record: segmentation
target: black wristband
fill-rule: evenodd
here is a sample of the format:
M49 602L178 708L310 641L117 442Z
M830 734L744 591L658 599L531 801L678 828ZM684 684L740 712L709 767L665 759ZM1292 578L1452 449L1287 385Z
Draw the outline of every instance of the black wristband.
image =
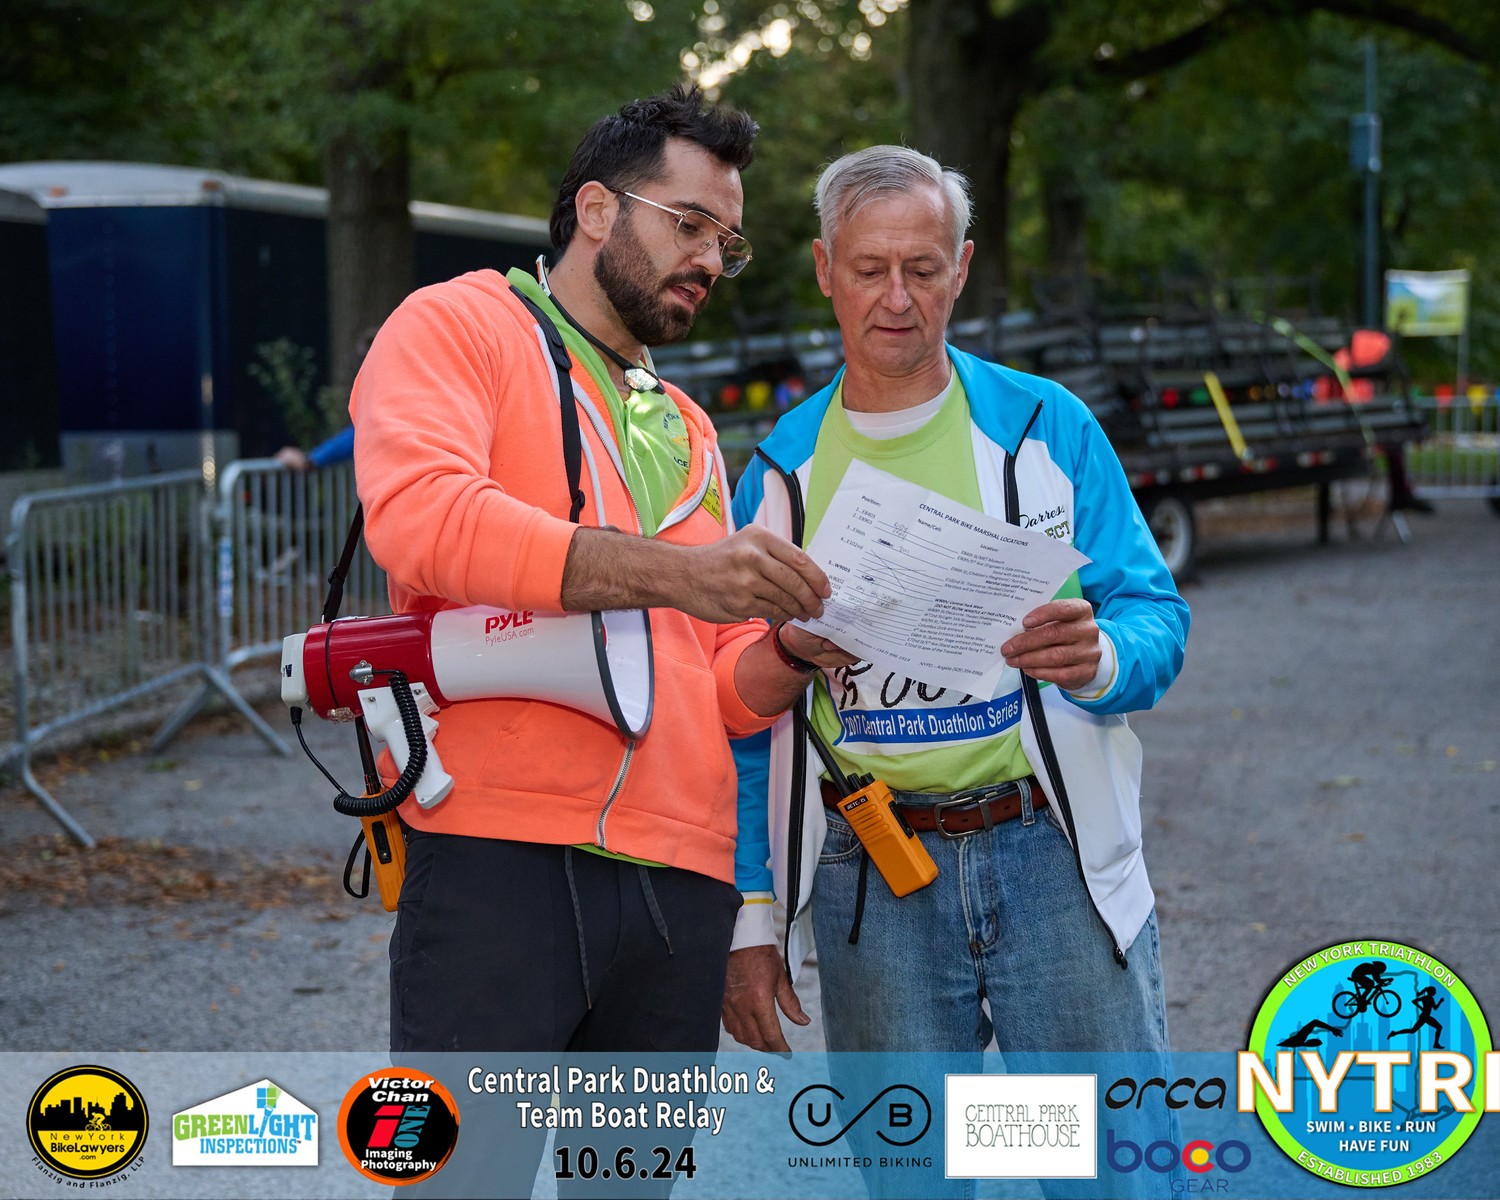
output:
M786 621L775 623L771 628L770 635L773 647L778 657L786 666L800 674L809 675L821 670L818 665L803 659L791 653L784 645L781 639L780 632Z

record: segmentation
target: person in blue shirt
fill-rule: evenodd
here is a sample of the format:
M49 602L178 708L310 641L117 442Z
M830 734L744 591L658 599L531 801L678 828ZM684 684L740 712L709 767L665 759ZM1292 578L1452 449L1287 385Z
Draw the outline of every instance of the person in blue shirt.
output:
M324 467L353 459L354 430L352 425L344 428L308 451L292 445L283 446L274 456L279 463L295 471L304 472L311 469Z

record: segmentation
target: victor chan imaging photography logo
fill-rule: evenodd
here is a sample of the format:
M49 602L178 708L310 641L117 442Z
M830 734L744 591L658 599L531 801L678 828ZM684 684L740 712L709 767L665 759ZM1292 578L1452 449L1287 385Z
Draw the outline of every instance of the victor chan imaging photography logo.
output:
M459 1129L459 1110L449 1090L431 1075L411 1068L395 1067L369 1074L350 1088L341 1105L338 1122L339 1141L347 1160L362 1174L383 1184L406 1185L431 1176L444 1166L456 1145Z
M1239 1112L1255 1111L1270 1136L1298 1165L1321 1178L1346 1186L1388 1187L1417 1178L1449 1162L1475 1130L1482 1112L1500 1110L1500 1056L1493 1053L1490 1031L1476 999L1455 972L1430 954L1395 941L1355 940L1318 949L1290 967L1266 995L1252 1028L1248 1049L1238 1054L1237 1097Z
M267 1078L175 1113L172 1122L172 1166L318 1166L318 1114Z
M75 1180L117 1182L139 1166L139 1158L149 1131L148 1110L140 1090L122 1074L101 1066L79 1065L57 1072L35 1091L27 1111L26 1125L36 1164L45 1172Z
M1029 1075L946 1075L946 1175L950 1178L1094 1178L1097 1174L1097 1076L1090 1074L1037 1074Z

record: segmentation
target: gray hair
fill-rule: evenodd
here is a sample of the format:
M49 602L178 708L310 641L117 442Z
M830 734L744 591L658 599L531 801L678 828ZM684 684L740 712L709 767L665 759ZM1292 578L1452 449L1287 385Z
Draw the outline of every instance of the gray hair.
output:
M922 185L934 186L944 197L953 229L955 259L960 252L972 217L968 180L960 172L942 167L935 159L910 148L894 145L877 145L840 157L825 168L816 184L814 207L820 218L822 240L831 251L839 229L869 202L890 196L905 194Z

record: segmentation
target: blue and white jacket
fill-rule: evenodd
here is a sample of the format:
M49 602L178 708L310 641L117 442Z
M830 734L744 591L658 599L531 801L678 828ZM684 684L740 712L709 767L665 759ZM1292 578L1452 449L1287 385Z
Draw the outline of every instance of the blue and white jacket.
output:
M1060 385L947 348L969 400L974 457L984 511L1067 540L1092 561L1078 572L1083 595L1094 607L1106 661L1087 700L1013 672L996 693L1021 690L1023 707L1019 724L1025 753L1068 834L1097 913L1112 933L1119 963L1153 908L1154 898L1142 856L1140 808L1141 748L1124 714L1154 706L1181 669L1190 617L1132 495L1114 451L1087 406ZM812 948L811 883L827 826L806 739L795 736L790 713L766 733L732 743L740 781L735 879L746 900L736 926L734 948L775 943L772 900L788 908L788 961L794 976ZM819 431L838 379L783 417L759 449L736 489L733 505L736 527L755 522L802 544L803 498Z

